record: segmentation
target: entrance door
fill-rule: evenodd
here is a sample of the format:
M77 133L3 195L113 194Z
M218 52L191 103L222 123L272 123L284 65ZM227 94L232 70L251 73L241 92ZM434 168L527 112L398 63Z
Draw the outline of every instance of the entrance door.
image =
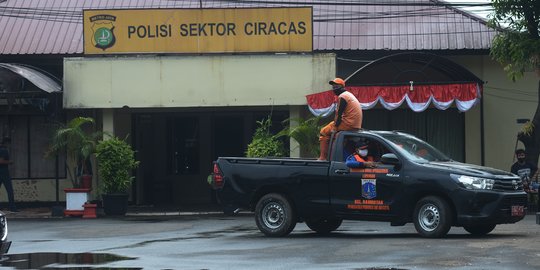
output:
M164 206L178 205L197 196L194 191L198 182L200 172L199 123L199 117L177 117L166 114L141 114L136 117L137 121L135 126L137 155L140 161L138 176L142 183L137 190L140 198L136 203Z
M165 131L163 117L156 114L140 114L135 116L135 145L137 158L140 162L137 177L138 181L137 190L137 204L162 205L172 203L171 179L165 176L165 155L162 154L162 149L166 148L165 142Z

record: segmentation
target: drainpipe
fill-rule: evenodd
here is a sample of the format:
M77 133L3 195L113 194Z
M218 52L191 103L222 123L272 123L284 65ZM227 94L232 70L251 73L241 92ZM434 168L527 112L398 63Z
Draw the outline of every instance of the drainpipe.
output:
M483 103L484 96L482 96L480 100L480 122L481 120L480 126L481 140L480 145L481 143L481 165L484 166L485 166L485 140L484 121L484 101Z

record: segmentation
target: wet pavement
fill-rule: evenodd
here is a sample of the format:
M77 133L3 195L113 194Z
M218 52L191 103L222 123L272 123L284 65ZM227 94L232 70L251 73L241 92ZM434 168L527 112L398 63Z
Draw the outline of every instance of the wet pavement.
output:
M379 222L345 221L337 231L327 236L320 236L312 232L301 222L287 238L268 238L258 231L252 215L244 213L238 216L231 217L209 211L192 212L182 211L177 216L168 211L148 214L140 211L124 217L99 216L95 219L69 218L9 218L9 238L13 243L7 258L11 260L27 260L36 254L47 254L46 258L32 259L46 262L32 269L243 269L381 269L540 269L540 225L536 224L534 215L529 215L522 221L516 224L500 225L487 237L473 237L461 228L453 228L446 239L427 239L419 237L411 224L401 227L392 227L387 223ZM64 256L78 257L82 254L102 254L97 256L113 255L117 258L129 258L89 264L78 261L53 261ZM48 257L54 257L52 262L46 261Z

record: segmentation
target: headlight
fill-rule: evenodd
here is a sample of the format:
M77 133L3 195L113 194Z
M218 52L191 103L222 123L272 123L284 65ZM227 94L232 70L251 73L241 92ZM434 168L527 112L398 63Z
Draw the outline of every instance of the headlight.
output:
M5 216L0 216L0 226L1 224L0 233L0 239L1 241L5 241L7 238L8 231L7 220Z
M493 179L489 179L464 175L459 175L451 174L451 177L455 180L462 184L465 188L470 189L484 189L489 190L493 189L493 185L495 181Z

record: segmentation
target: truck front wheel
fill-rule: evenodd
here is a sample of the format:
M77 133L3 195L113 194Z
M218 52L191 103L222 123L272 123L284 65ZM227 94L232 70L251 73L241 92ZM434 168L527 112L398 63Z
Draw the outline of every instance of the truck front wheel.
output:
M283 195L275 193L271 193L262 197L258 202L255 209L255 218L257 226L261 232L268 236L276 237L289 235L288 234L293 230L296 225L296 216L290 202Z
M327 234L337 229L342 223L342 219L336 218L321 218L319 219L314 219L306 220L305 222L308 227L319 234Z
M416 229L419 234L425 237L432 238L437 238L444 237L448 232L452 223L452 215L450 207L446 201L438 197L432 196L428 196L418 201L415 208L414 213L413 221Z

